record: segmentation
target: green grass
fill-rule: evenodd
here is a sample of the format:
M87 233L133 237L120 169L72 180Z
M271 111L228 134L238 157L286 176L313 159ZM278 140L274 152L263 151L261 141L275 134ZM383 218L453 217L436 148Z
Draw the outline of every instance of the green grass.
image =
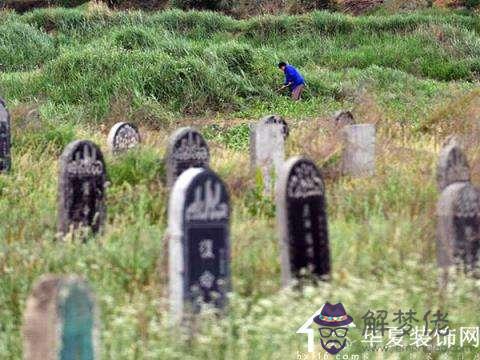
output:
M342 301L358 322L368 309L402 310L415 309L422 315L426 310L447 309L452 326L474 326L480 310L477 282L460 276L446 289L438 288L435 261L435 206L437 195L434 173L439 142L452 131L467 130L478 118L480 23L478 17L443 11L357 17L319 12L298 16L268 16L237 20L211 12L112 12L96 5L75 9L44 9L20 15L0 11L0 95L6 98L13 117L13 170L0 178L0 358L21 359L21 317L33 282L44 273L76 273L86 277L96 292L101 312L101 346L103 359L293 359L306 348L305 339L294 332L325 301ZM167 278L165 233L168 191L164 186L164 155L169 133L186 124L198 126L210 144L213 168L225 180L232 196L232 260L233 290L229 314L222 320L206 313L194 337L169 328L167 314ZM291 126L286 155L309 154L323 169L327 177L327 194L333 277L331 283L307 287L302 294L280 289L279 249L273 201L262 196L260 181L249 172L249 124L270 113L282 114ZM82 244L56 240L57 157L71 140L84 138L94 140L105 151L109 183L107 191L108 221L104 234ZM328 129L328 118L338 109L352 109L359 122L377 122L378 137L377 175L369 179L342 178L335 172L338 161L339 138ZM129 120L139 125L144 143L139 149L115 158L105 150L108 128L115 122ZM303 102L295 102L274 91L283 80L275 64L282 59L298 66L308 81ZM467 148L478 181L477 141ZM25 115L34 107L40 112L39 125ZM349 353L359 354L359 331L352 331L352 339L357 341Z

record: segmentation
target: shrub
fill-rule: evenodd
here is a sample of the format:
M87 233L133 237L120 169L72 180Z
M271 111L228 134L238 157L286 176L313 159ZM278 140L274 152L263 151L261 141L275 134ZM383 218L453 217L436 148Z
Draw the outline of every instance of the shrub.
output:
M204 53L207 59L219 61L219 60L224 62L229 70L233 72L239 72L241 71L248 72L252 70L254 65L254 50L248 45L239 43L232 41L232 42L217 44L211 46L205 49Z
M0 70L5 71L18 71L29 70L42 65L47 61L52 59L56 55L56 51L54 43L48 35L28 25L19 23L8 23L0 25Z
M108 163L108 172L110 181L114 185L120 185L127 183L132 186L142 183L148 184L153 181L159 180L163 176L164 172L163 164L157 153L149 149L132 149L109 160Z
M136 27L131 27L117 31L112 34L113 41L116 45L128 50L141 49L145 49L154 47L156 40L155 36L150 32L144 28Z

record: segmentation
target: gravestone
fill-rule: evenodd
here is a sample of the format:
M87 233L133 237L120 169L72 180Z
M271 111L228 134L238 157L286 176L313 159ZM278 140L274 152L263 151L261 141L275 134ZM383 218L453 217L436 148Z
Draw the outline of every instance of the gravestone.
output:
M0 172L8 172L11 167L11 155L10 151L11 145L11 134L10 119L10 115L7 109L5 101L0 97Z
M34 286L31 294L27 301L23 324L24 360L90 360L99 359L98 348L98 316L95 301L89 287L82 279L75 276L60 277L52 275L48 275L41 278Z
M371 124L358 124L356 125L347 125L342 129L343 139L342 170L342 174L354 176L354 177L375 175L375 138L376 136L375 125Z
M284 144L289 132L288 125L284 119L275 115L271 115L262 119L257 123L252 125L250 129L250 151L251 169L255 172L260 169L263 182L265 195L270 195L274 185L274 179L278 174L284 161Z
M438 265L442 268L447 269L454 265L461 265L465 271L474 270L478 264L480 244L480 195L478 190L469 182L462 181L450 184L443 190L437 204L437 257Z
M207 144L202 135L195 129L188 127L183 127L174 132L170 138L165 161L167 168L167 186L171 188L182 172L192 167L197 167L208 168L210 159L209 149Z
M65 234L75 229L82 228L90 228L93 233L98 233L106 218L105 195L106 169L102 152L95 143L85 140L79 140L71 143L66 147L60 158L59 186L58 195L58 214L59 218L58 227L60 233Z
M470 181L470 168L466 157L459 144L458 140L456 138L452 138L447 142L446 142L440 153L437 169L437 184L440 191L446 188L447 186L456 182L465 182Z
M202 302L221 309L226 305L226 295L230 288L230 233L229 229L230 209L228 192L223 182L215 173L208 169L198 168L191 168L182 173L173 187L169 204L168 226L169 242L169 294L172 318L176 322L181 321L185 314L198 313Z
M334 114L334 120L335 126L340 127L342 127L348 125L354 125L355 123L353 115L350 111L339 111Z
M325 186L320 172L314 163L305 157L293 157L283 164L276 191L277 215L277 222L280 230L281 252L282 284L286 287L293 278L301 278L305 275L310 274L320 278L326 277L330 272L330 257L327 222Z
M107 140L108 146L111 152L115 153L119 153L128 150L137 146L140 142L140 136L136 126L130 123L123 122L119 122L114 125L109 132Z

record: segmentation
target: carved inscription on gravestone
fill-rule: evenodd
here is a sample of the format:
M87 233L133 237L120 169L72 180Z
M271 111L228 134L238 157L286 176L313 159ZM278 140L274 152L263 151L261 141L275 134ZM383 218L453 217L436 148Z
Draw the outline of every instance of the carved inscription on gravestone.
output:
M114 125L111 129L109 133L107 141L109 148L113 153L117 153L128 150L137 146L140 141L140 137L137 129L135 125L129 123L123 122L119 122Z
M58 224L60 233L65 234L72 230L82 227L86 227L91 229L95 233L99 231L105 220L106 215L105 202L105 193L106 171L103 155L99 148L93 142L83 140L73 142L66 147L60 158L59 191L58 210L59 222Z
M209 169L193 168L182 173L172 190L169 208L169 271L170 275L169 284L172 313L175 319L180 320L185 312L191 311L198 312L202 303L206 303L218 308L223 308L226 302L226 294L230 287L230 234L229 227L230 209L228 193L226 187L218 176Z
M312 274L318 277L324 277L330 273L330 257L327 222L325 188L320 172L312 161L303 157L295 157L290 159L284 164L279 180L277 191L277 218L280 231L282 262L282 276L283 284L287 285L294 278L299 278L306 274Z
M194 129L189 127L185 127L177 130L170 138L166 156L167 174L167 185L171 188L181 173L191 167L199 167L208 168L210 159L209 149L207 144L202 135Z

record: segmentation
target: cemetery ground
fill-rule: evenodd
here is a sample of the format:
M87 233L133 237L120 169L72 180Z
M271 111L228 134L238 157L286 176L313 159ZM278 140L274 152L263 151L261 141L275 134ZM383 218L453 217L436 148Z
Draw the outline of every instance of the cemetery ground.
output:
M356 17L319 12L295 17L263 17L240 21L212 13L167 11L162 13L113 12L93 4L81 8L40 10L22 15L0 12L0 90L12 115L12 172L0 176L0 358L19 359L22 353L21 324L26 301L34 281L44 273L76 273L87 279L96 295L100 311L101 354L104 359L219 359L291 359L306 349L305 336L294 333L325 301L342 302L361 328L361 318L369 309L393 311L415 309L420 319L427 310L447 310L451 327L470 326L480 313L478 281L460 275L445 288L439 288L435 249L436 164L441 143L449 134L466 134L466 152L472 168L473 183L480 183L478 134L480 50L480 19L455 12L428 12ZM226 183L232 199L231 253L233 290L227 315L220 319L207 312L196 325L195 336L168 326L166 232L168 195L163 160L169 135L180 126L195 125L209 142L212 167ZM274 203L264 196L257 177L249 172L249 124L272 112L284 116L291 129L286 145L286 155L308 154L322 169L326 182L332 266L331 282L306 287L303 292L281 290L279 250ZM66 145L76 139L88 139L100 145L105 155L108 176L107 199L107 223L103 233L82 244L71 239L56 240L58 158ZM339 139L329 122L334 111L351 108L358 123L375 123L377 128L376 176L356 179L339 176ZM309 79L304 101L296 103L273 92L282 78L274 64L281 58L299 67ZM118 157L109 154L106 144L109 127L118 121L129 121L139 126L142 146ZM359 330L350 336L357 341L349 351L359 353L361 335Z

